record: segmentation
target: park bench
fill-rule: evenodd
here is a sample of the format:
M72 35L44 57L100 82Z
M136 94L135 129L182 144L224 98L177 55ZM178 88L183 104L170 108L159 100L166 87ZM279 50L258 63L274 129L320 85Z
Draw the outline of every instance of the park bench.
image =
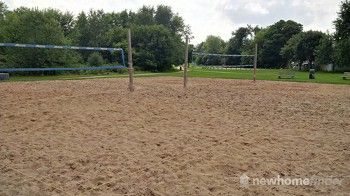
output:
M7 73L0 73L0 81L8 80L9 78L9 74Z
M349 79L350 79L350 72L344 72L344 73L342 77L344 80Z
M287 69L281 69L278 74L278 78L281 79L294 79L295 77L295 72L293 70Z

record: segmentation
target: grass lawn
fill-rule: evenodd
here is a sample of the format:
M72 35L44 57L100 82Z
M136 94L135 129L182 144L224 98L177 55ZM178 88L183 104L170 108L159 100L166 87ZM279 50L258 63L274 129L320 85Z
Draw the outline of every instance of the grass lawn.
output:
M294 79L278 79L277 75L278 73L278 69L257 69L257 80L289 81L294 82L306 82L319 83L342 84L350 84L350 80L342 80L342 73L338 73L316 72L316 80L308 80L308 72L296 72L296 75ZM203 69L200 67L194 67L194 66L190 68L189 73L189 77L213 78L236 79L243 79L252 80L253 75L251 70L213 70ZM127 77L127 74L122 74L108 72L99 75L95 74L85 74L81 75L77 74L60 75L50 76L14 76L10 77L10 81L28 81L51 80L70 80L83 79L104 78ZM156 73L137 71L135 73L135 77L146 77L169 76L182 77L182 72L176 72Z
M342 75L344 74L340 73L318 72L316 74L316 79L312 80L308 80L309 72L305 72L297 71L294 79L278 79L278 75L279 69L257 69L256 76L257 80L265 80L282 81L305 82L319 83L342 84L350 84L350 80L343 80ZM190 72L190 77L199 77L216 78L239 79L247 79L252 80L253 76L252 70L209 70L203 69L199 67L194 67Z

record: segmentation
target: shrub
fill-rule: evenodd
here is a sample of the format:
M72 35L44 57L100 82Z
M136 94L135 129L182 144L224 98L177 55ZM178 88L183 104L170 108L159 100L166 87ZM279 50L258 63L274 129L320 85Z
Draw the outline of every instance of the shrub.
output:
M128 69L126 68L122 68L124 69L119 69L118 68L117 73L122 74L128 73Z
M104 62L104 61L101 55L99 54L101 53L95 52L93 53L89 56L88 61L89 66L99 66L103 64Z

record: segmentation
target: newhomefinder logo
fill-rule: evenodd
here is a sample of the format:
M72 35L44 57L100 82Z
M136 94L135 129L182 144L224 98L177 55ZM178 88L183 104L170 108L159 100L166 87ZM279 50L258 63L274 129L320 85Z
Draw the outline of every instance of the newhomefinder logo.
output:
M326 177L314 176L302 178L298 178L282 177L279 175L275 177L271 178L251 178L246 174L242 174L244 175L241 175L239 180L240 182L240 186L244 188L248 188L250 186L339 186L342 184L342 180L338 178L330 177Z

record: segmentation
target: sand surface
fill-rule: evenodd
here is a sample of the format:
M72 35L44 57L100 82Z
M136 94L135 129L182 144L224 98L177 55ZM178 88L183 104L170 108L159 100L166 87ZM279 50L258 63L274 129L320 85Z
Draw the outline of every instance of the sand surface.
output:
M93 194L112 195L310 195L347 195L350 191L350 86L262 81L257 82L236 80L206 79L191 79L187 95L183 91L181 78L162 77L158 78L136 78L136 92L130 94L127 90L127 79L102 79L71 81L14 82L0 84L0 195L89 195ZM292 177L331 176L343 179L341 185L323 186L258 186L240 187L239 178L242 174L254 178Z

